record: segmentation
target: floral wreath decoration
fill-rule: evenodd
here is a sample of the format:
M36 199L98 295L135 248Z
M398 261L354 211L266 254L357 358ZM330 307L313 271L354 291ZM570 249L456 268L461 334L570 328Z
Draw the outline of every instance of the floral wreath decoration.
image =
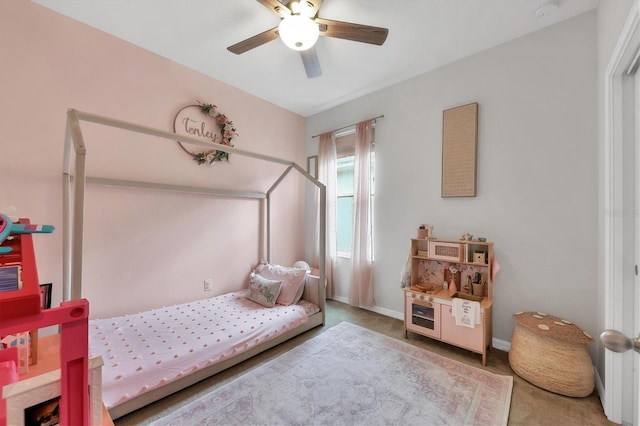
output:
M222 137L220 144L234 147L233 139L238 136L237 131L232 121L224 114L217 112L217 108L215 104L201 102L197 99L197 105L190 105L184 108L195 106L199 107L200 111L206 116L214 118ZM192 152L188 150L178 141L179 144L184 151L191 155L194 160L200 165L207 163L212 164L217 161L225 160L229 161L229 153L213 149L197 153ZM175 122L174 124L174 133L175 131Z

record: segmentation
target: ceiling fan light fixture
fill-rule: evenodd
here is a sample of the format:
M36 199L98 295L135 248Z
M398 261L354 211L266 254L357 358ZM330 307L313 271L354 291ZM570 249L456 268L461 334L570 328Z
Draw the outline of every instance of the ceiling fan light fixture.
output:
M294 15L300 15L312 18L313 10L313 5L307 1L303 0L304 1L295 1L291 2L289 6L290 6L291 10Z
M301 51L306 50L314 46L319 36L319 26L312 20L306 16L298 15L291 15L286 17L280 22L278 31L281 39L285 45L294 50Z

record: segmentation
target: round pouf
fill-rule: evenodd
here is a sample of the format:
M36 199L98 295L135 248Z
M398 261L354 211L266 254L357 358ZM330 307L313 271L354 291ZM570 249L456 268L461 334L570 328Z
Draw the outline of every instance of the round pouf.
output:
M537 386L552 392L573 397L585 397L592 393L594 386L594 375L591 359L585 346L594 340L577 326L569 321L550 315L538 312L521 312L514 314L515 326L509 353L509 362L514 372L526 380Z

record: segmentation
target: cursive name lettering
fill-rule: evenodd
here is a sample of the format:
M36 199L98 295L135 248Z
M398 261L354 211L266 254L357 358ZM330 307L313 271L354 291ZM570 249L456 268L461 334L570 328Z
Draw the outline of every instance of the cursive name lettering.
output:
M218 131L211 131L206 129L206 125L204 121L200 122L199 128L198 125L198 121L187 117L183 119L184 125L184 129L187 134L193 135L209 139L215 143L221 143L222 139Z

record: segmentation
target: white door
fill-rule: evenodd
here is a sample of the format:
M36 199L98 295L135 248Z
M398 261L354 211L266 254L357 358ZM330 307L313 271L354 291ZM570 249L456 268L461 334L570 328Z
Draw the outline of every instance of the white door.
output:
M628 142L622 150L630 154L634 150L635 160L629 163L622 161L621 168L625 169L624 176L634 175L636 178L626 180L632 186L627 188L628 199L633 198L620 213L623 218L623 235L634 235L633 244L623 245L623 250L633 253L627 256L623 255L630 262L622 262L622 268L628 272L621 275L622 286L621 290L628 302L622 301L622 330L607 330L601 334L600 339L607 349L619 353L615 361L621 363L622 368L618 371L621 375L619 383L621 388L621 419L623 424L640 425L640 74L637 70L637 66L632 64L621 81L625 96L630 94L630 98L624 97L622 118L629 126L623 126L625 134L624 139ZM630 334L634 337L627 337L626 333Z
M608 418L616 423L640 425L640 75L638 71L640 59L640 2L634 2L605 73L605 104L604 203L605 207L603 256L604 264L605 327L614 329L603 332L600 339L607 347L621 353L605 351L604 366L605 377L603 405Z
M634 287L634 322L633 335L637 341L640 341L640 276L639 272L640 266L640 73L638 70L638 64L631 65L635 68L634 82L635 104L635 130L634 134L636 154L635 168L636 178L636 191L635 228L636 226L635 241L635 257L636 261ZM633 422L634 425L640 425L640 348L638 348L633 360L634 369L633 380L633 400L632 398ZM636 61L640 60L636 57Z

